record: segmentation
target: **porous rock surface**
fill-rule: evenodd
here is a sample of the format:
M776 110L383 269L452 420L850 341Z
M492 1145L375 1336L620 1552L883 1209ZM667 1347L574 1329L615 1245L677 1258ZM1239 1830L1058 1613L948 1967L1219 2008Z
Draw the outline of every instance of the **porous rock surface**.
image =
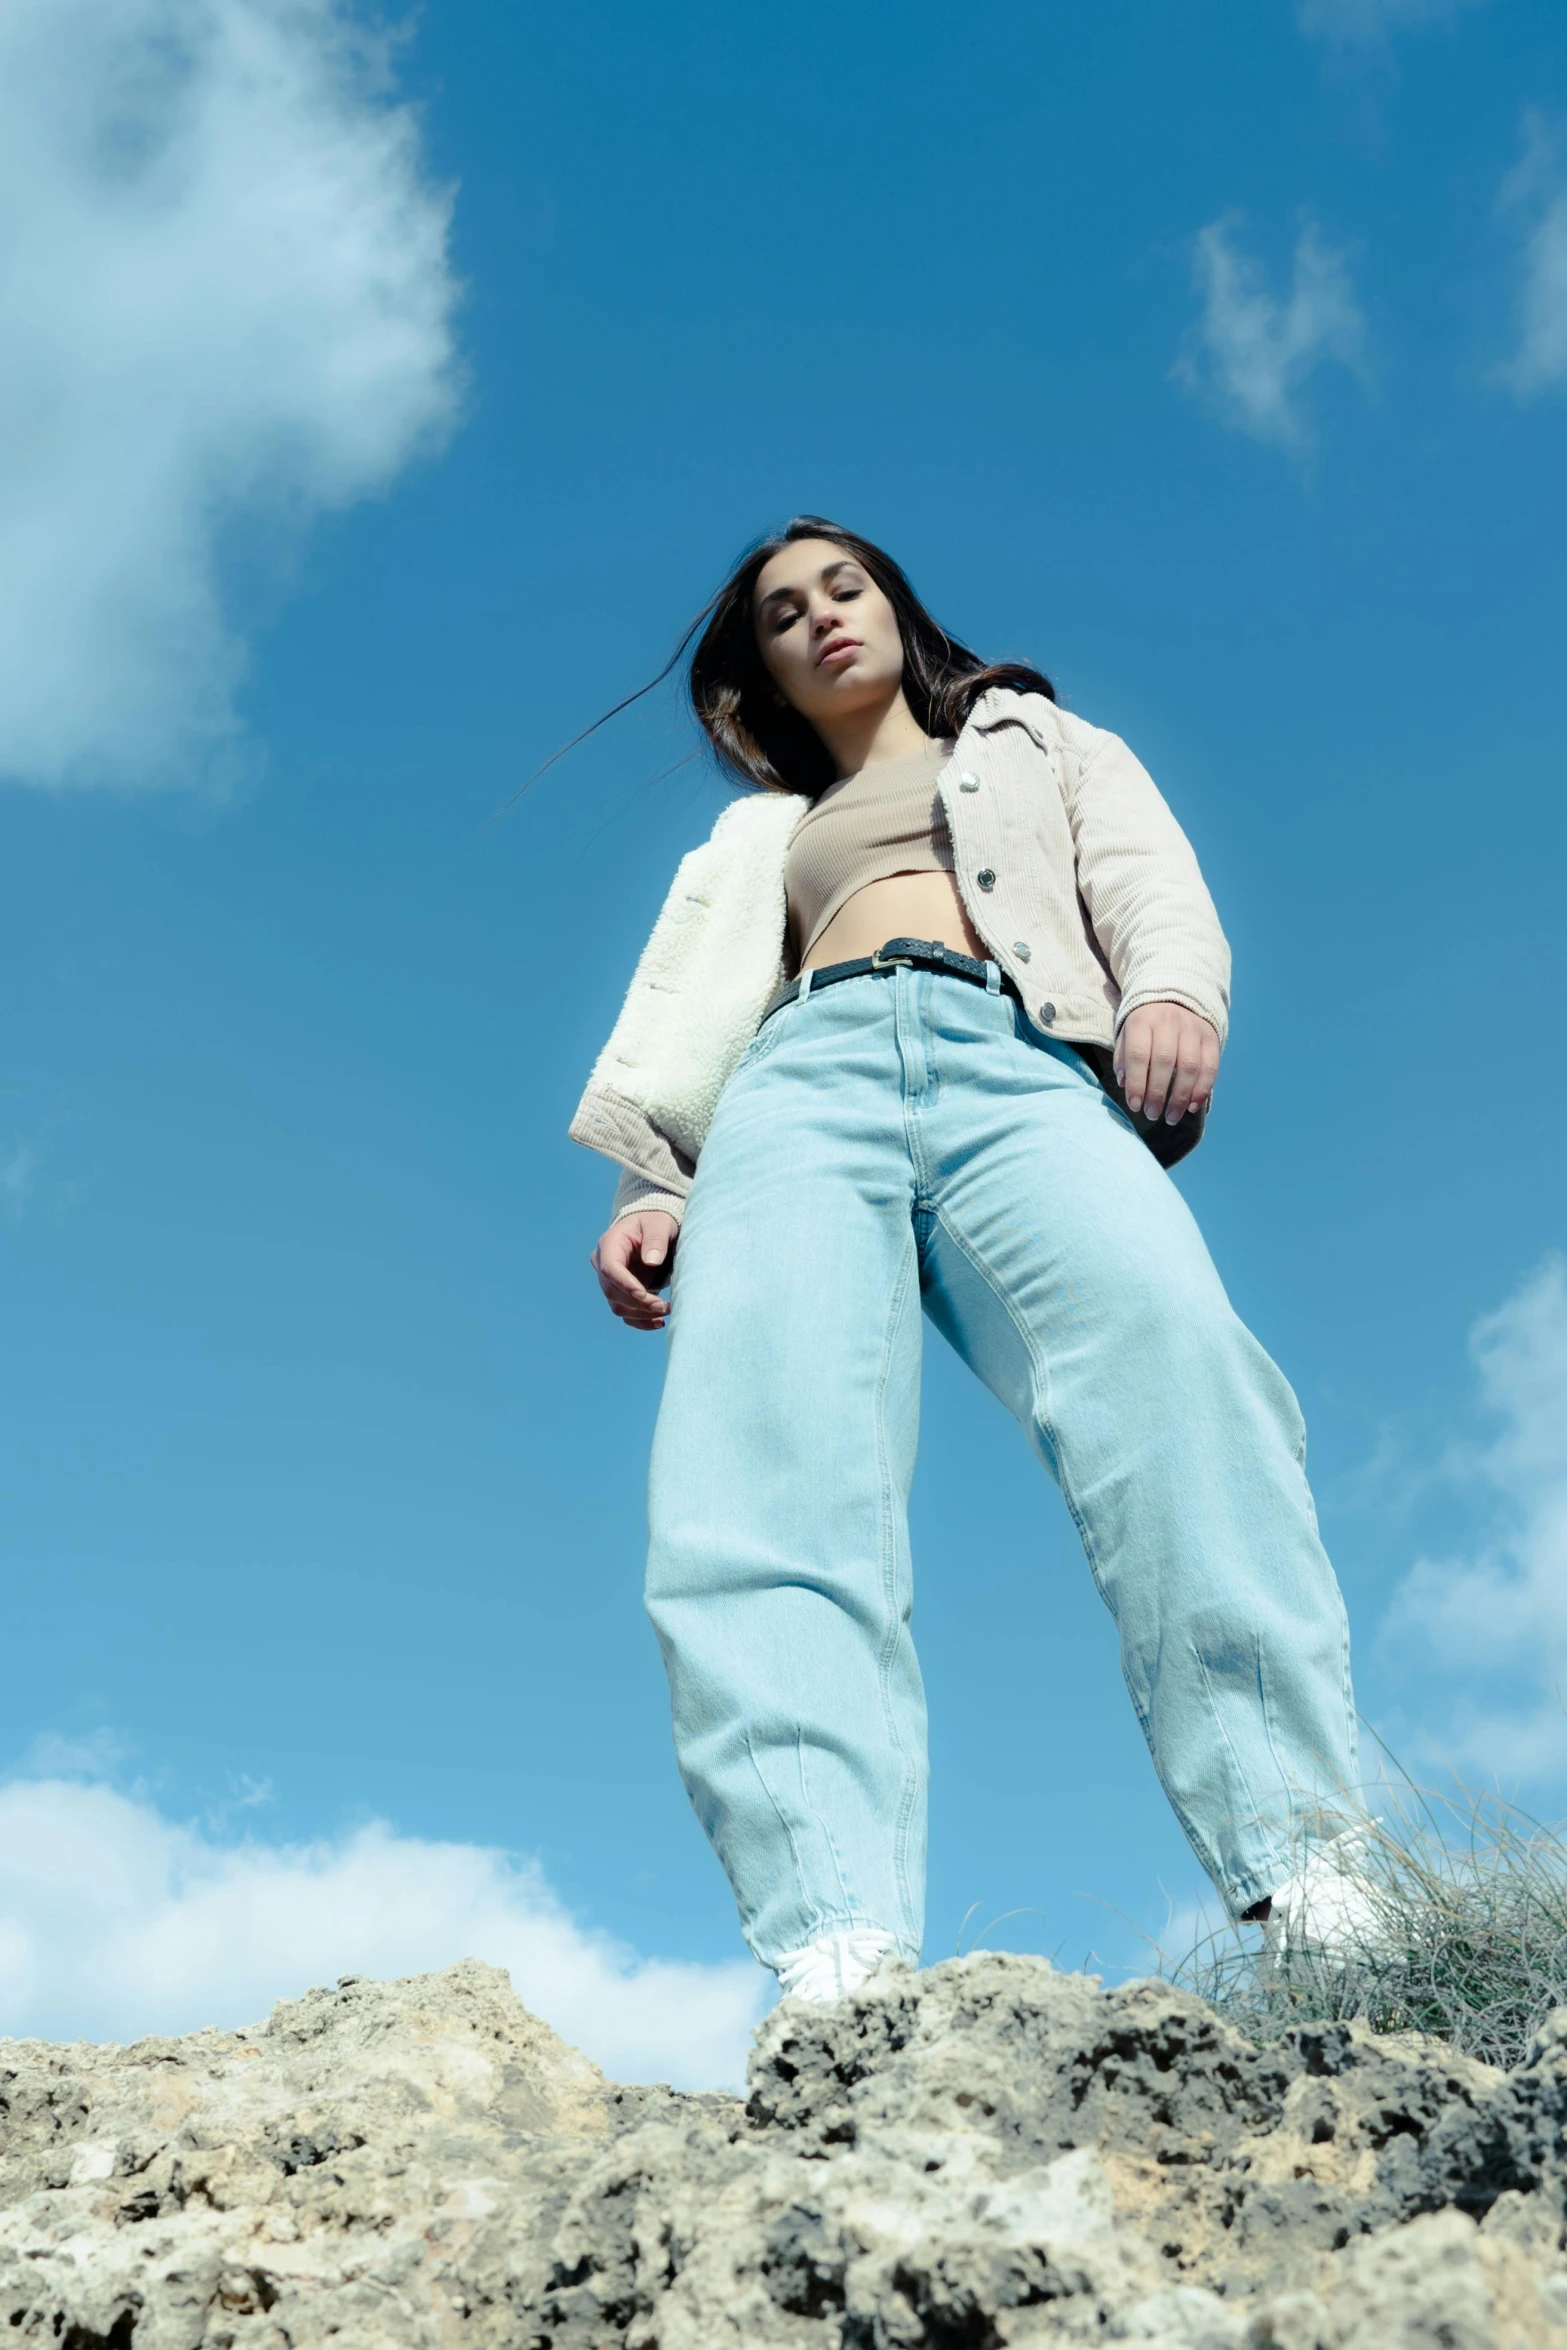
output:
M1122 2341L1186 2350L1567 2350L1567 2009L1551 2022L1524 2068L1504 2076L1422 2040L1379 2040L1359 2026L1303 2027L1281 2045L1253 2047L1200 2001L1151 1980L1111 1990L1033 1958L984 1954L917 1973L895 1967L831 2009L784 2004L759 2031L748 2100L616 2087L524 2010L503 1974L474 1963L397 1984L352 1980L279 2006L263 2027L110 2047L0 2042L0 2340L71 2350L546 2350L911 2350Z

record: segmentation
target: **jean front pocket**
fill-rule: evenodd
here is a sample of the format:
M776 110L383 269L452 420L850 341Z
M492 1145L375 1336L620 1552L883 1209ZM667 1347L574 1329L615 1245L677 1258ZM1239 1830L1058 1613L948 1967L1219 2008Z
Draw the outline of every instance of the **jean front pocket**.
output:
M1080 1048L1065 1040L1043 1035L1036 1030L1019 1009L1015 1016L1015 1031L1019 1040L1083 1082L1095 1092L1102 1090L1100 1079Z
M786 1005L764 1022L753 1035L736 1064L732 1076L738 1077L759 1065L781 1042L791 1005Z
M1045 1040L1047 1049L1065 1066L1095 1092L1103 1090L1097 1074L1078 1050L1069 1044L1058 1040Z

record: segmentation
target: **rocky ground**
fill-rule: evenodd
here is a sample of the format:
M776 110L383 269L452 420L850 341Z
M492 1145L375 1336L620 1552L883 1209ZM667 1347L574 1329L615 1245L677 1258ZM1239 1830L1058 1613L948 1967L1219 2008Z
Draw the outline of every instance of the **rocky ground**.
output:
M832 2009L780 2008L759 2033L748 2101L614 2086L522 2009L504 1975L474 1963L395 1985L352 1980L279 2006L265 2026L115 2047L0 2044L0 2339L64 2350L545 2350L722 2350L740 2344L807 2350L999 2350L999 2345L1125 2341L1182 2350L1567 2350L1567 2009L1519 2071L1503 2076L1426 2042L1378 2040L1359 2027L1305 2027L1281 2047L1254 2048L1199 2001L1151 1981L1111 1991L1033 1958L986 1955L886 1976Z

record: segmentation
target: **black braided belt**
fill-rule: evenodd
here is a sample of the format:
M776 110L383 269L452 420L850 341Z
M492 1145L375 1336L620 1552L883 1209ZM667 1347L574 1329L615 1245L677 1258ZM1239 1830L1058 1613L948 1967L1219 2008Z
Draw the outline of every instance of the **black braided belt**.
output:
M930 970L988 988L990 971L1000 970L1000 991L1021 1000L1016 985L1000 967L972 957L934 941L895 937L867 956L815 969L809 973L810 993L849 978L888 971L901 966ZM769 1001L757 1026L800 995L805 974L781 987Z
M927 969L988 988L990 971L999 970L1001 992L1023 1001L1015 984L1001 967L968 956L935 941L894 938L869 955L817 969L781 987L766 1005L758 1029L775 1012L799 997L805 977L810 979L809 993L848 978L893 970L901 966ZM1117 1104L1160 1164L1168 1168L1187 1155L1203 1136L1207 1110L1189 1112L1174 1128L1128 1109L1110 1046L1073 1039L1070 1048L1089 1068L1107 1095Z

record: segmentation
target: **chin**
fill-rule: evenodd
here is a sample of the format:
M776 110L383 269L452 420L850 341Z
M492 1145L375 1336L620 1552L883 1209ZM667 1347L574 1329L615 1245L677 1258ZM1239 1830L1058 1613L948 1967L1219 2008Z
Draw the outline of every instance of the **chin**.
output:
M856 664L830 678L827 699L833 707L873 702L886 696L891 681L868 674Z

